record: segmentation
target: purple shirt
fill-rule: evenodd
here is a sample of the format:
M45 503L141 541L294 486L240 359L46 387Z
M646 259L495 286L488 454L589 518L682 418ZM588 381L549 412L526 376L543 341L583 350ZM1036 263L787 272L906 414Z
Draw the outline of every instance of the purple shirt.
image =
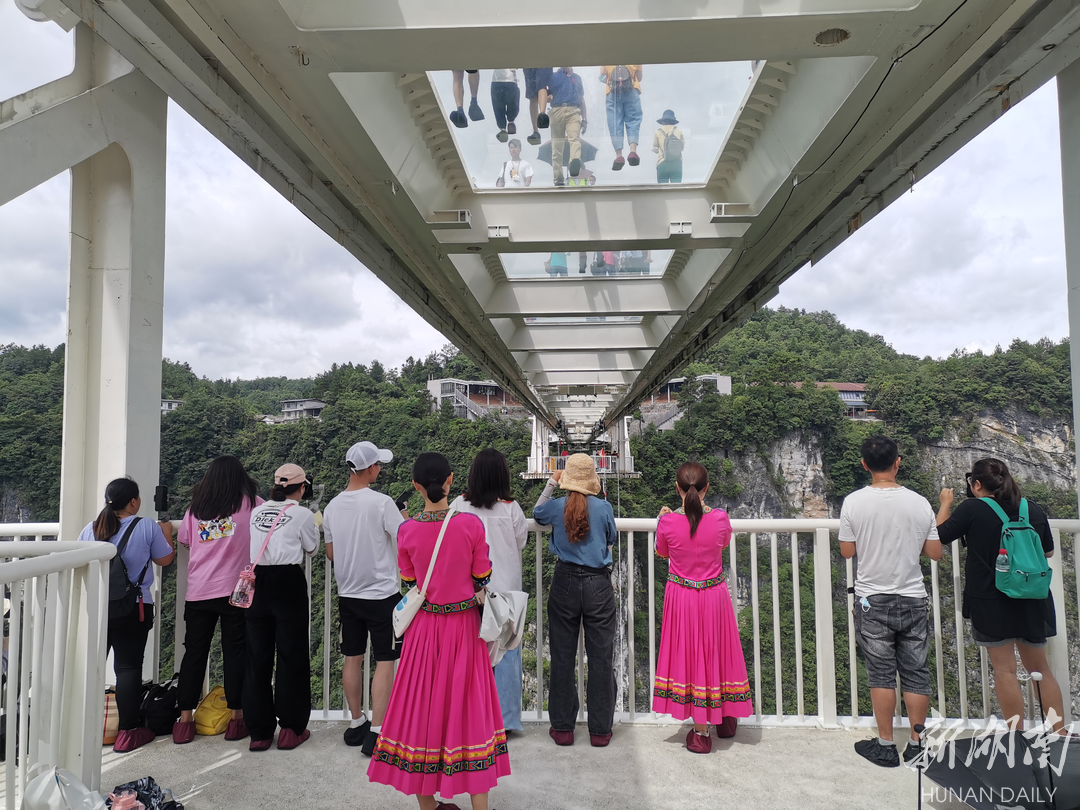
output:
M173 547L166 539L161 529L153 519L143 517L133 531L121 556L127 568L129 580L133 585L138 580L143 569L151 559L165 557L173 552ZM154 572L152 564L147 570L142 582L143 600L146 604L153 604L151 589L154 579ZM129 516L122 519L120 530L108 540L115 546L119 545L127 528L135 516ZM92 522L86 526L77 539L82 542L95 541Z

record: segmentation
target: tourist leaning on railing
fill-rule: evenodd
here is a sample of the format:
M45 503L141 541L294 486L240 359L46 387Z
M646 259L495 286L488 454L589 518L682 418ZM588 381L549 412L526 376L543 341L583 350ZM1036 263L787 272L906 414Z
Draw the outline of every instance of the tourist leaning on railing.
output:
M986 648L993 669L995 693L1006 722L1023 724L1024 699L1017 675L1016 652L1027 672L1041 672L1040 698L1048 719L1052 711L1055 716L1054 729L1061 730L1063 723L1063 700L1060 687L1049 666L1046 652L1047 638L1056 635L1056 616L1053 598L1049 593L1043 598L1013 598L998 588L995 566L1002 548L1002 519L990 501L1013 522L1020 517L1022 503L1026 503L1028 522L1038 535L1046 559L1054 554L1054 540L1044 511L1036 504L1026 501L1004 462L991 458L977 460L967 475L967 497L949 517L954 495L952 488L941 489L937 531L943 544L959 539L967 547L962 615L970 620L972 637L978 646Z
M550 691L548 705L551 724L549 734L558 745L573 745L579 695L575 683L579 629L583 623L589 675L587 681L588 726L592 746L607 746L611 739L615 707L614 642L617 622L614 594L611 582L612 547L617 537L612 507L607 501L597 497L601 488L592 457L579 453L567 457L565 469L553 473L535 506L533 516L537 523L552 528L549 550L558 558L549 594L547 608L551 662ZM569 492L565 498L550 499L556 484Z
M247 652L248 664L245 678L243 702L244 715L251 737L249 751L265 751L271 747L276 726L280 725L277 748L285 750L296 748L311 736L307 728L311 710L309 635L310 607L304 568L304 554L311 555L318 549L319 535L313 513L298 502L311 497L312 483L302 468L294 464L286 464L276 470L270 500L255 509L251 517L250 561L255 564L254 596L246 612ZM268 539L260 560L259 553Z
M173 741L177 744L190 743L195 737L194 711L198 703L215 631L220 620L225 697L232 714L224 739L231 741L244 739L248 734L241 709L246 665L246 618L244 609L231 605L229 599L240 574L250 561L250 522L252 510L264 502L257 494L257 485L236 456L224 455L214 459L192 491L191 502L179 529L177 541L190 549L187 571L187 591L184 606L185 635L177 698L182 717L173 726Z
M128 583L139 590L134 602L116 599L110 587L110 610L107 633L107 651L113 651L116 680L116 697L119 731L113 748L117 752L131 751L153 740L155 732L139 725L142 694L142 670L147 638L153 626L154 614L152 587L154 575L152 563L164 566L172 562L175 552L171 542L172 528L168 522L157 523L137 517L141 502L138 484L129 478L119 478L110 482L105 489L105 506L94 521L83 529L78 540L110 542L120 548L119 558Z
M474 514L448 514L447 495L454 480L448 460L439 453L421 453L413 465L413 484L424 500L424 511L401 525L398 532L398 565L406 588L424 582L435 557L423 604L405 631L403 648L387 712L367 774L371 781L392 786L404 794L416 796L421 810L457 810L457 806L436 801L437 793L448 798L465 793L471 796L473 810L488 810L488 793L501 776L510 775L509 758L496 687L486 643L479 638L481 619L474 593L489 582L492 571L483 524ZM438 555L434 554L440 531L448 520Z
M660 512L656 536L656 555L670 560L665 594L661 638L654 685L653 710L679 720L692 719L694 724L686 738L686 748L693 753L709 753L712 746L709 725L715 725L720 738L735 736L738 717L750 717L752 710L751 694L737 623L723 568L723 552L732 539L732 528L726 511L705 506L702 500L709 488L708 471L701 463L687 461L678 469L675 488L683 504L675 513L665 505Z
M456 510L477 515L483 523L492 563L492 576L489 587L492 592L520 591L522 587L522 566L521 555L527 541L526 518L520 505L512 499L510 491L510 470L505 456L497 450L488 447L476 456L471 467L466 492L453 502ZM506 652L494 669L502 714L504 729L521 731L522 685L522 662L520 646Z

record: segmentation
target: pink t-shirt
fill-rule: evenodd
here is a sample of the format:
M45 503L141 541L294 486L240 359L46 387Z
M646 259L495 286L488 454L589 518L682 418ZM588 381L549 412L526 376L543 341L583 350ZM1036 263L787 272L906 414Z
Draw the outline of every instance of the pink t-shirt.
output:
M732 531L728 515L723 509L712 509L704 514L693 537L690 536L689 522L685 515L677 513L664 514L659 520L656 537L656 554L669 559L669 571L682 578L699 582L718 577L723 572L723 551L730 542Z
M251 505L246 499L240 511L230 517L206 520L200 520L194 517L189 510L185 515L178 533L178 542L190 548L188 567L188 580L187 601L199 601L229 596L235 587L240 573L249 563ZM256 507L264 502L262 498L256 497Z
M473 598L475 591L474 584L485 584L490 578L492 569L483 521L475 515L456 512L447 528L426 595L427 602L440 605L453 604ZM402 580L409 586L415 583L422 587L441 526L443 513L429 513L425 512L401 524L398 530L398 563Z

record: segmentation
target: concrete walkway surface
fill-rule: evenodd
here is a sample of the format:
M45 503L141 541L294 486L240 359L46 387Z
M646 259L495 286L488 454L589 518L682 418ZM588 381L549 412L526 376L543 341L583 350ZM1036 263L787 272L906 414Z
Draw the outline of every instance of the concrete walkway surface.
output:
M527 725L525 732L510 736L511 774L490 793L490 810L689 810L693 808L737 808L741 810L897 810L918 807L917 774L907 768L885 769L871 765L854 753L852 745L866 734L843 731L741 727L733 740L714 741L711 755L692 755L683 748L688 726L617 726L609 748L591 748L586 728L579 724L576 745L557 748L549 738L546 726ZM312 739L293 751L248 752L247 741L225 742L223 737L197 737L193 743L176 747L168 736L129 754L104 753L102 790L148 774L173 791L189 810L293 810L300 807L327 810L407 810L418 807L416 800L366 780L367 758L341 741L345 723L311 722ZM924 781L924 808L961 808L965 805L929 803L931 787ZM464 810L470 807L467 795L453 800Z

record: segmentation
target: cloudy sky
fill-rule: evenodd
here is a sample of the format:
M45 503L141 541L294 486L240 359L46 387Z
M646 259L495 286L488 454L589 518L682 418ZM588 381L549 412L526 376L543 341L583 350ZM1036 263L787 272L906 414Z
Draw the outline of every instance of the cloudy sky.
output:
M883 335L898 351L943 357L957 348L989 349L1014 339L1061 338L1068 333L1055 88L1052 82L1019 106L814 267L806 267L786 283L772 305L832 311L846 324ZM332 363L381 361L389 367L440 348L446 341L341 248L309 222L175 106L170 106L169 131L165 354L210 377L303 376L319 373ZM57 344L63 340L68 247L68 179L65 173L0 209L0 343ZM10 2L0 1L0 100L25 91L71 70L71 39L56 26L27 21ZM297 339L279 339L292 328Z

